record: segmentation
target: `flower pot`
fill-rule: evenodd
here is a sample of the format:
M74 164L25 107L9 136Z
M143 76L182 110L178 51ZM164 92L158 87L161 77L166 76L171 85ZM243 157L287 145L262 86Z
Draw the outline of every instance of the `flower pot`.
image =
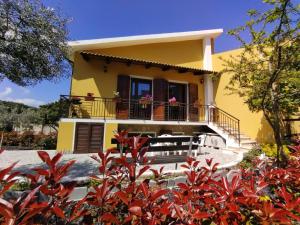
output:
M90 96L86 96L85 99L85 101L94 101L96 99L94 97Z

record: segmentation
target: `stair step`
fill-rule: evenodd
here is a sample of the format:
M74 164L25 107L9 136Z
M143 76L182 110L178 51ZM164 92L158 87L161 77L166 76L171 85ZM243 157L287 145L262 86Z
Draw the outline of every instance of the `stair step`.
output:
M250 139L251 140L247 140L241 141L241 144L256 144L256 141L254 141Z

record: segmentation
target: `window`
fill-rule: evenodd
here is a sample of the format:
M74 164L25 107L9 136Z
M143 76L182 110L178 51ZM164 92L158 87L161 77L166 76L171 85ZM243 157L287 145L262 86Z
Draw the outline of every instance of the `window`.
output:
M143 79L131 78L131 99L139 99L148 95L152 96L152 80Z
M151 120L152 103L151 101L142 103L141 98L149 96L150 97L152 97L152 80L133 78L131 78L131 83L130 104L130 118L133 119Z
M182 103L186 103L186 84L178 83L169 83L169 99L175 97L177 101L178 102Z

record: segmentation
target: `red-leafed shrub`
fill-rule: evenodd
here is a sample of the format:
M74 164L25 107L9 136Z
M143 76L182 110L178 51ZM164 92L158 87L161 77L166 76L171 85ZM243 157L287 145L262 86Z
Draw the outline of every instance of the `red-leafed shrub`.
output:
M183 166L186 181L169 189L165 188L163 168L154 171L148 164L145 156L147 139L140 137L127 138L127 132L121 132L115 136L120 144L120 149L112 149L91 157L99 163L99 175L95 175L91 178L97 181L93 188L82 200L74 202L70 200L70 195L76 186L76 182L63 183L62 180L66 175L69 169L75 162L71 160L65 164L58 163L62 156L58 154L51 159L47 153L42 151L38 152L40 159L45 163L46 167L32 169L36 173L28 174L21 174L17 172L12 172L15 164L0 171L0 224L124 224L240 224L290 224L300 220L300 155L297 149L292 153L287 168L276 168L273 163L257 161L255 169L239 170L226 176L217 169L218 164L213 163L213 159L206 159L206 166L201 166L199 161L189 157ZM25 192L18 198L5 198L5 193L9 192L15 181L16 176L25 176L29 179L31 190ZM119 157L111 153L117 153L122 152ZM150 179L149 173L154 174Z

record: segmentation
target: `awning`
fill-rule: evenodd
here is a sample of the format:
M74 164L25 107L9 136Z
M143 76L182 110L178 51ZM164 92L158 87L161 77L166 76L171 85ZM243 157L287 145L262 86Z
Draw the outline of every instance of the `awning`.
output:
M144 68L156 67L162 69L162 71L172 70L176 70L180 73L192 73L195 75L214 74L218 74L218 72L200 69L188 67L179 66L170 64L166 64L158 62L142 60L140 59L135 59L124 57L119 56L107 55L99 53L89 52L83 51L80 53L84 59L88 61L89 60L93 58L96 59L105 61L108 64L112 62L124 63L125 64L129 66L133 64L136 65L141 65L146 67Z

